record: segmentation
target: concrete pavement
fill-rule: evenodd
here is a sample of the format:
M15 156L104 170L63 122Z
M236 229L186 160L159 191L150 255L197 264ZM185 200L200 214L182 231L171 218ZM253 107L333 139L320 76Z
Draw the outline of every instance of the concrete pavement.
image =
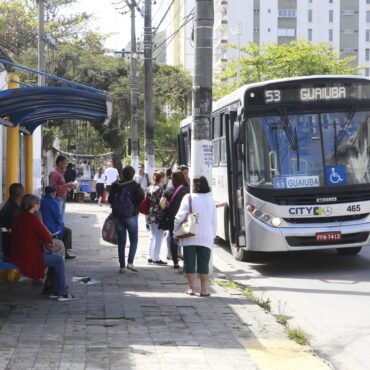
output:
M275 322L274 318L234 290L212 285L210 298L192 297L185 295L186 285L184 277L170 266L147 265L147 255L149 236L142 218L139 235L139 246L135 262L139 273L118 274L117 249L101 240L101 227L110 210L93 204L69 204L67 208L66 224L72 228L75 259L66 261L68 280L71 290L77 297L76 301L66 302L54 301L40 295L41 288L33 286L28 278L17 282L0 282L0 369L189 369L193 370L218 369L297 369L297 360L301 369L323 369L327 366L306 347L301 347L287 340L282 327ZM72 277L86 276L99 281L94 285L88 285L77 282L72 283ZM162 250L162 259L166 258L164 244ZM223 273L215 268L216 275ZM293 360L284 363L284 359Z

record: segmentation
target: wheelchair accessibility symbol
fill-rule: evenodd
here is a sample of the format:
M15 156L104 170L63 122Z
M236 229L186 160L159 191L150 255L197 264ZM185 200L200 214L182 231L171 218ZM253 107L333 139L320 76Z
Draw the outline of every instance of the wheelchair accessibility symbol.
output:
M327 166L326 169L326 174L327 182L329 186L344 185L346 184L346 177L345 166Z

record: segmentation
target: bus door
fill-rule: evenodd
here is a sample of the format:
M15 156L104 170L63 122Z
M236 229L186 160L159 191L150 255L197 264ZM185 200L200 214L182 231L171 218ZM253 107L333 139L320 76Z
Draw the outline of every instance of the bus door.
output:
M245 242L243 208L243 187L242 162L240 155L242 142L239 137L234 138L234 126L237 121L237 111L232 110L228 112L230 113L223 116L226 121L226 126L227 156L228 186L229 192L228 196L229 200L229 239L231 243L239 247L245 246Z

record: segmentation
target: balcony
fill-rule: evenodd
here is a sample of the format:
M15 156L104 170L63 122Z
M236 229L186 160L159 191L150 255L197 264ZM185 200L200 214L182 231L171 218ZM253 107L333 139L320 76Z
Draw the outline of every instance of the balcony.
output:
M218 50L223 50L227 48L228 40L226 35L221 35L221 36L214 39L214 46L215 50L220 49Z
M221 11L227 9L228 3L228 1L226 0L216 0L215 9L217 11Z
M222 31L226 30L228 24L228 20L227 17L223 17L217 20L216 20L214 29L217 31Z

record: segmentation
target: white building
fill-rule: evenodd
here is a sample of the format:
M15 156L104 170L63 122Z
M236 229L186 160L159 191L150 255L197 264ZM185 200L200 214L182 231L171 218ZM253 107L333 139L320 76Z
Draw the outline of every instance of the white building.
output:
M241 30L240 39L241 45L245 45L249 40L259 44L273 42L280 44L304 38L317 44L323 41L331 44L344 56L356 56L354 64L365 66L364 74L369 75L370 55L370 0L215 0L214 49L214 68L216 72L225 68L225 63L231 58L236 56L236 50L229 47L228 43L237 44L237 30L239 25ZM173 41L168 44L167 63L174 65L180 65L191 71L193 67L193 49L191 41L192 22L189 23L177 33ZM173 21L167 28L167 37L180 28L186 16L194 6L195 0L175 0L172 12Z

